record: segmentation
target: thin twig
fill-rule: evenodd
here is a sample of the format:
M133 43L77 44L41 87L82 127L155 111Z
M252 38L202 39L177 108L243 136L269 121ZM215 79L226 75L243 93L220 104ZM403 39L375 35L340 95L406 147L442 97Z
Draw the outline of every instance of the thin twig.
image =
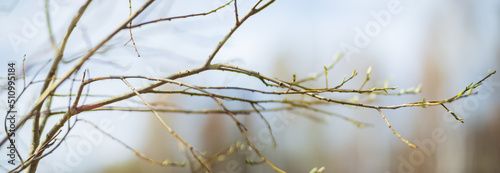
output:
M131 29L132 23L132 19L129 24L130 42L131 40L133 44L133 45L138 56L139 58L140 56L140 55L136 46L136 44L133 38L132 31L132 27ZM129 4L130 14L129 16L133 15L132 14L132 9L131 0L129 0ZM126 45L128 42L125 44Z
M261 113L255 106L254 104L251 104L252 107L255 111L265 123L266 124L270 135L272 140L272 147L275 148L276 148L276 141L272 131L271 125L269 123Z
M99 127L94 123L90 121L83 119L77 119L77 121L82 121L87 123L91 125L96 129L113 140L119 143L129 150L130 150L138 157L146 161L155 165L162 166L173 166L178 167L176 166L182 167L186 165L186 161L180 162L170 162L167 160L166 160L163 162L156 161L145 156L145 155L134 149L130 146L128 145L124 142L118 139L112 135L108 133Z
M417 149L418 147L411 143L407 140L403 138L402 137L399 133L396 132L387 119L380 109L377 109L380 114L386 122L388 126L398 138L409 146L413 148Z
M367 75L364 82L363 83L358 90L362 90L362 89L365 85L370 79L370 76L372 67L370 66L367 71Z
M159 122L163 125L164 128L181 142L189 149L192 155L197 161L207 172L211 172L211 171L201 160L195 152L201 153L193 147L186 141L177 134L173 129L168 126L155 110L141 95L140 93L136 91L136 89L129 84L126 80L127 79L122 78L122 81L138 96L151 111L155 116Z
M170 21L176 19L180 19L192 17L199 16L204 16L209 14L214 13L223 8L229 5L229 4L234 1L232 0L227 3L215 9L208 12L203 13L199 13L186 15L172 17L166 18L162 18L155 20L142 23L134 25L128 27L124 27L124 29L133 28L139 27L145 25L159 22L164 21Z
M235 13L236 23L237 25L239 22L238 11L237 4L237 0L234 0Z
M454 112L450 110L442 103L441 105L445 108L447 112L449 112L452 116L453 114L454 118L462 123L464 123L463 120L463 118L459 118Z

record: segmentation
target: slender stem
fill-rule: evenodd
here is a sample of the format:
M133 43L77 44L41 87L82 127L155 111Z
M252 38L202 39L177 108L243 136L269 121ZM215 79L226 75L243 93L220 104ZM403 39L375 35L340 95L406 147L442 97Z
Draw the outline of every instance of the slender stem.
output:
M140 56L140 55L136 46L136 44L133 38L132 30L131 25L132 27L132 21L130 21L129 26L130 26L129 30L130 36L130 41L131 41L138 56L139 58ZM130 17L132 14L132 7L131 0L129 0L129 5L130 13Z
M186 18L200 16L204 16L209 14L214 13L223 8L229 5L233 0L232 0L227 3L213 10L209 11L210 12L192 14L179 16L165 18L161 18L156 20L146 22L134 25L128 26L130 27L125 27L125 29L132 28L134 28L149 24L155 23L163 21L169 21L177 19L181 19Z
M122 81L138 96L151 111L157 119L162 125L165 129L175 137L184 145L188 148L193 156L198 162L207 172L211 172L211 171L203 162L195 152L195 150L200 153L202 152L200 152L195 149L186 141L182 138L169 126L164 121L150 104L144 99L140 93L123 78L122 77Z
M402 137L399 133L397 133L391 125L387 118L386 117L379 108L378 110L377 108L377 110L386 122L388 126L398 138L409 146L413 148L417 149L418 147L411 143L407 140Z
M261 7L259 8L256 7L261 1L258 2L244 17L232 27L230 31L219 43L213 51L209 56L204 65L206 67L210 66L211 63L214 58L219 51L229 39L232 35L247 19L255 14L256 14L274 2L276 0L271 0L269 1Z
M235 13L236 23L237 24L240 22L239 19L238 15L237 0L234 0Z

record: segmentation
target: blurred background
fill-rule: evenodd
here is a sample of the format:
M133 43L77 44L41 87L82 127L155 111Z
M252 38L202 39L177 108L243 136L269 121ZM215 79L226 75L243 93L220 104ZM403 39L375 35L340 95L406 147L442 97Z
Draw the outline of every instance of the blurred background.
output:
M291 82L294 72L299 80L324 71L323 67L332 63L339 52L345 53L338 63L328 74L329 86L338 85L344 75L350 75L355 68L361 74L343 87L357 89L363 83L367 67L372 66L371 79L364 88L380 87L385 83L405 90L422 84L422 93L415 95L391 96L379 96L369 104L392 105L423 100L446 99L457 94L471 82L476 82L488 74L488 70L500 70L500 1L486 0L471 1L463 0L422 1L400 0L375 1L321 0L315 1L279 0L244 23L229 40L214 59L216 63L226 62ZM479 94L445 105L465 120L463 124L457 121L441 107L411 108L383 111L393 126L403 137L422 148L418 151L409 147L395 136L377 111L331 104L317 108L371 124L362 129L340 118L303 110L264 113L265 118L271 122L277 145L274 150L265 124L257 114L237 116L249 130L249 134L267 158L278 167L288 172L307 172L316 167L325 167L327 172L500 172L500 116L499 100L500 78L495 75L478 88ZM210 53L235 23L234 4L205 16L161 22L132 29L140 58L131 43L124 45L130 38L128 30L123 30L105 45L82 69L88 69L88 76L95 77L114 75L140 75L161 77L202 65ZM178 168L154 166L138 158L122 145L106 136L87 123L79 123L56 151L40 162L38 172L190 172L189 166ZM9 0L0 2L0 26L1 78L6 76L7 62L16 61L19 69L25 54L27 80L44 78L49 67L45 65L53 56L45 15L45 1L20 1ZM102 111L81 113L77 117L94 122L107 132L154 160L185 161L186 157L184 150L150 113ZM217 114L211 115L162 113L163 119L186 140L210 156L244 140L229 116ZM129 1L93 1L75 29L67 44L64 59L69 60L79 57L96 45L129 16ZM181 1L156 1L132 22L139 23L162 18L210 11L226 3L226 0L185 0ZM179 80L191 84L210 86L241 86L269 90L259 81L246 76L219 72L206 72ZM55 40L59 43L71 20L84 1L49 0L50 18ZM216 109L217 105L210 99L177 95L149 95L144 96L158 107L197 110ZM267 164L253 165L245 164L245 157L256 158L244 149L219 159L214 165L214 172L274 172ZM91 84L89 94L111 96L130 91L128 87L118 80ZM20 115L29 111L42 86L38 83L29 88L18 104ZM29 125L17 133L16 141L21 153L26 157L31 137ZM282 98L242 91L218 93L257 100ZM239 16L243 16L257 1L238 1ZM54 99L54 110L64 110L68 104L68 96ZM248 103L226 102L231 109L253 109ZM55 93L66 94L76 91L76 85L71 91L72 82L67 82ZM133 107L142 106L138 98L132 99L139 102L124 101L112 106ZM341 99L357 99L355 94L333 94L328 96ZM325 86L325 78L321 78L306 85L320 88ZM58 74L62 74L73 66L76 60L62 64ZM0 157L1 172L11 169L4 157ZM139 80L131 82L136 89L149 83ZM137 10L145 0L132 1L133 11ZM87 97L85 103L101 100L105 97ZM48 124L54 124L61 115L55 115ZM177 89L179 87L166 85L162 89ZM1 100L2 109L6 111L6 102ZM371 98L361 95L361 101ZM2 99L7 96L2 88ZM7 148L1 147L2 156ZM76 77L81 80L81 72Z

